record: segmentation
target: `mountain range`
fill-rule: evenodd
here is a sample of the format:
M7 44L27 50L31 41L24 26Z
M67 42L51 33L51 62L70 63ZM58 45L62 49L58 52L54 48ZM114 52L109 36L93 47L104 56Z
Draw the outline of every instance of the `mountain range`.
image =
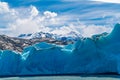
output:
M27 34L21 34L17 37L19 38L28 39L43 38L50 38L60 41L74 41L78 39L78 38L82 38L82 35L73 31L70 32L64 35L60 35L51 33L39 32Z
M62 45L66 45L72 43L81 37L82 36L80 36L77 34L73 32L70 33L70 35L66 36L53 34L41 32L37 32L39 33L29 34L22 34L17 37L11 37L4 35L0 35L0 49L5 50L12 50L20 52L24 49L22 48L24 48L31 45L41 42L46 42L56 44Z

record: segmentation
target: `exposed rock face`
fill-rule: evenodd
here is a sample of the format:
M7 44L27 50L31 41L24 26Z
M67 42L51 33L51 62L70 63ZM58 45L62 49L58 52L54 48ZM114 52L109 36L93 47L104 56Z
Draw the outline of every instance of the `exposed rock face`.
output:
M72 42L64 42L58 41L54 39L48 38L40 38L28 39L24 39L12 37L9 37L5 35L0 35L0 49L4 50L9 49L7 50L12 50L20 52L22 51L24 47L26 47L30 45L32 45L36 43L43 42L53 43L62 45L63 44L65 45Z

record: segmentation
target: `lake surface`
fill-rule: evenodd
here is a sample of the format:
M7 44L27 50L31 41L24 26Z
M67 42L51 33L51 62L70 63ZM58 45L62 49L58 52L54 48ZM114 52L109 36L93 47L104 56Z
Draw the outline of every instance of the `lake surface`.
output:
M104 75L106 76L102 75L96 76L92 75L94 76L43 76L29 77L10 77L4 78L0 78L0 80L120 80L120 74L119 76L117 75Z

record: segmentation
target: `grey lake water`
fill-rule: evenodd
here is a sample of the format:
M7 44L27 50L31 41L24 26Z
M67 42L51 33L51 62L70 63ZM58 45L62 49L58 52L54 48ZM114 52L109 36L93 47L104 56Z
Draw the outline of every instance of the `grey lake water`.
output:
M96 76L92 75L94 76L44 76L30 77L10 77L4 78L0 78L0 80L120 80L120 75L109 75L105 76L107 75L103 76L105 75L100 76L102 75Z

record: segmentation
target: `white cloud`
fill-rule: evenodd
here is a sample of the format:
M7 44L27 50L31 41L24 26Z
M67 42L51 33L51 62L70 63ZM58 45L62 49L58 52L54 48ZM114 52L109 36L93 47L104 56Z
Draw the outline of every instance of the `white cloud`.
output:
M9 12L9 7L7 3L5 2L0 2L0 13L5 13Z
M61 35L61 34L64 35L68 34L73 31L79 34L83 34L81 35L85 37L90 37L95 34L100 34L104 32L106 32L110 33L112 29L111 27L102 26L98 25L93 25L95 24L91 25L87 25L78 23L79 24L71 24L67 26L64 26L60 28L55 29L52 33L58 34Z
M98 1L103 2L114 3L120 3L120 0L91 0L94 1Z
M60 34L65 35L72 31L76 31L74 32L79 33L86 37L89 37L94 34L99 33L106 32L104 31L110 32L111 28L108 28L104 26L94 25L88 25L82 24L78 22L72 23L69 21L71 18L71 16L69 15L65 15L59 16L57 13L49 11L46 11L42 13L38 11L38 9L34 6L32 6L24 8L21 7L17 8L10 8L8 4L5 2L0 2L0 26L4 28L0 28L0 33L3 34L14 36L16 36L22 33L32 33L40 31L56 33L56 34ZM59 27L54 27L56 26L61 26ZM65 24L67 25L64 25Z
M110 33L112 29L111 27L102 26L98 25L88 25L90 26L86 26L82 29L83 35L84 36L89 37L95 34L100 34L104 32L106 32Z
M32 10L30 12L32 17L34 17L38 15L39 13L39 12L36 8L35 6L30 6L30 10Z
M52 18L57 16L57 13L48 11L45 11L44 14L46 18Z
M50 28L46 27L51 24L51 25L58 22L57 21L55 18L57 15L57 13L48 11L46 11L42 14L41 12L41 15L35 6L32 6L24 8L20 7L21 8L9 8L9 5L5 2L0 2L0 27L3 27L1 28L0 28L0 32L1 34L5 34L9 35L14 36L18 35L22 33L31 33L41 31L46 31L44 32L50 31Z

